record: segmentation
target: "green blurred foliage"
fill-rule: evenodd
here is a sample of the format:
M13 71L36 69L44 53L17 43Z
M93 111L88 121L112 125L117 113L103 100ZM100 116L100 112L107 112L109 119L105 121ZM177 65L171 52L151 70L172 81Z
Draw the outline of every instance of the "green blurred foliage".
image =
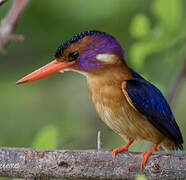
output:
M134 179L137 180L147 180L147 178L143 175L139 175Z
M155 0L152 7L154 13L156 16L159 22L158 22L162 28L164 28L165 31L167 31L167 33L171 33L177 31L179 31L182 20L183 7L182 6L182 0L163 0L165 1L159 0Z
M130 29L131 35L137 39L138 38L144 38L149 33L150 29L150 22L147 16L146 16L142 14L139 14L135 16L131 24Z
M166 50L167 49L176 51L182 55L184 50L182 48L183 44L182 45L183 37L185 40L185 27L183 27L184 20L183 17L183 9L181 0L157 0L152 3L151 9L156 19L154 26L150 30L150 21L147 16L139 14L136 15L133 20L130 31L132 36L137 39L137 38L142 37L132 45L130 53L131 61L133 66L141 70L143 66L144 68L145 61L151 54L162 52L167 53ZM169 58L169 63L176 64L175 57L170 59ZM179 52L181 48L183 52ZM174 47L178 45L177 49Z
M49 125L45 127L40 130L39 131L36 135L33 141L33 143L32 148L37 149L53 149L57 148L58 141L59 135L57 127L52 125Z
M186 1L182 0L155 0L151 1L147 0L102 0L86 1L82 0L70 1L64 1L55 0L51 1L30 1L19 21L15 32L19 34L24 34L26 40L22 43L11 43L7 50L7 55L0 54L0 116L1 114L0 142L1 146L30 147L38 148L81 149L87 149L96 148L96 139L97 131L101 129L103 136L103 148L110 149L115 148L124 144L124 140L110 130L99 118L95 111L90 98L84 77L74 72L68 72L64 74L56 74L41 80L34 82L18 86L14 85L17 80L30 72L47 63L53 59L55 51L62 42L67 40L75 34L88 29L97 29L111 34L119 40L124 48L127 63L138 72L160 88L165 96L169 88L171 83L185 55L186 23ZM186 114L185 110L186 102L186 80L184 80L179 93L176 99L176 103L173 110L177 121L185 137L184 127L186 128L185 118ZM143 151L149 148L148 142L137 142L132 145L130 150L135 151ZM5 15L10 6L12 1L9 1L0 8L0 20Z

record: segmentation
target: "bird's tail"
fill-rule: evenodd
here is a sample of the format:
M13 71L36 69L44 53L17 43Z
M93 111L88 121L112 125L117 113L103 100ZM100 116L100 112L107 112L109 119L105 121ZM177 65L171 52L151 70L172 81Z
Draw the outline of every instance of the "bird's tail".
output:
M175 145L176 150L181 149L179 150L183 150L183 142L179 143L180 142L176 142Z
M163 141L165 142L161 142L163 143L161 144L164 150L169 151L175 151L176 150L177 152L178 149L183 150L183 142L179 142L178 140L178 142L168 141Z

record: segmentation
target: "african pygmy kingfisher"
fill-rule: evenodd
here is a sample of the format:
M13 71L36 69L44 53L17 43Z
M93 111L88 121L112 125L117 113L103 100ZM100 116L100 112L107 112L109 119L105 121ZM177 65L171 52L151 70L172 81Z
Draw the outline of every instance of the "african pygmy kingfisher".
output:
M158 145L160 145L166 150L183 149L183 139L179 128L176 122L173 114L166 100L158 88L157 88L132 69L126 64L123 50L119 42L112 36L103 32L95 30L90 30L88 31L82 32L74 36L68 41L62 44L58 49L55 55L56 59L44 66L21 79L16 83L19 84L37 80L59 71L68 70L79 72L86 77L88 88L97 112L102 120L114 131L120 135L124 140L128 142L125 146L115 149L112 151L114 158L117 153L124 151L128 151L128 147L135 141L140 140L144 140L152 142L154 144L151 149L143 153L143 158L141 164L141 169L145 165L148 158L152 153L152 152L157 150Z

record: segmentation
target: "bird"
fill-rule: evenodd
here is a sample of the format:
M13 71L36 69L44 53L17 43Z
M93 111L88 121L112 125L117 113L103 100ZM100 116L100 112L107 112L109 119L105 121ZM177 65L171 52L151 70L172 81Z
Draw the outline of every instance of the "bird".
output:
M174 116L168 103L158 88L148 81L133 69L127 65L124 51L119 41L113 36L100 30L88 30L75 35L69 40L60 45L55 54L55 59L42 67L19 80L16 84L21 84L37 80L43 78L56 72L74 71L84 75L87 82L89 92L96 110L99 116L111 129L122 137L127 142L123 147L115 148L112 152L114 158L119 152L128 151L129 146L135 141L139 141L144 140L153 143L152 148L142 153L141 168L145 167L148 159L153 152L158 150L160 146L166 151L177 150L183 150L183 138L180 130L175 120Z

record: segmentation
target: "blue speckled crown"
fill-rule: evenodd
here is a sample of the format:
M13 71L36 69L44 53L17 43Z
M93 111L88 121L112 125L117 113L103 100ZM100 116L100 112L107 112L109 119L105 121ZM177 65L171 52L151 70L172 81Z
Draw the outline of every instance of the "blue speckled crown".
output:
M79 41L77 40L81 39L86 36L92 36L90 35L101 34L99 35L103 34L107 34L104 32L103 32L96 30L90 30L86 31L79 33L74 36L69 40L61 44L57 51L56 50L55 57L58 58L62 56L62 54L63 50L67 48L68 46L69 45L73 43Z

